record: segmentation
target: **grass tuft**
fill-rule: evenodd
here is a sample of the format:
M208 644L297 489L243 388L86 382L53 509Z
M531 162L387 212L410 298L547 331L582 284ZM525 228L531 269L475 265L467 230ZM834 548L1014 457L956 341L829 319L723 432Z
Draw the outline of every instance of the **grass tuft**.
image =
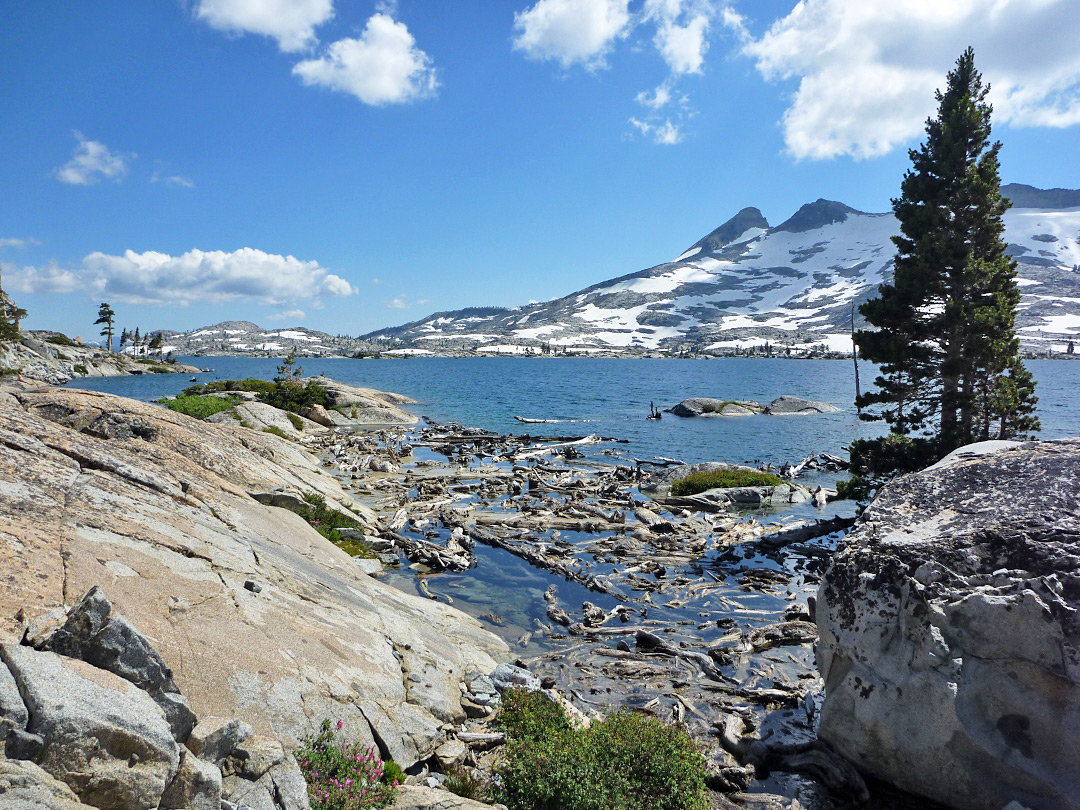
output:
M712 472L698 472L672 482L671 495L678 497L694 495L711 489L756 486L777 486L786 482L776 475L750 470L719 470Z

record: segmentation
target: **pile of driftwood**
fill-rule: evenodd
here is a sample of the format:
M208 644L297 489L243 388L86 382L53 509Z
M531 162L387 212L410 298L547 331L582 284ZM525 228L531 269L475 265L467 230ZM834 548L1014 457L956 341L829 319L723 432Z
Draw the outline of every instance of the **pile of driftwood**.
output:
M817 631L809 611L828 549L828 536L852 525L850 516L766 525L760 517L659 505L636 491L641 468L676 463L674 459L635 460L635 465L608 462L611 452L594 452L613 440L594 436L517 437L431 421L418 432L390 431L318 438L326 463L349 483L358 498L379 513L378 547L405 557L418 573L461 572L476 564L476 544L501 549L595 594L580 605L561 602L556 585L548 589L542 614L528 628L497 627L517 643L533 673L556 684L580 709L597 712L624 704L683 723L711 756L710 786L728 792L744 792L754 776L789 770L807 773L830 790L856 796L866 789L813 744L815 696L821 689L811 654ZM841 461L819 453L780 471L791 477ZM431 577L419 577L417 586L426 596L450 600ZM486 614L493 625L503 625L501 618Z

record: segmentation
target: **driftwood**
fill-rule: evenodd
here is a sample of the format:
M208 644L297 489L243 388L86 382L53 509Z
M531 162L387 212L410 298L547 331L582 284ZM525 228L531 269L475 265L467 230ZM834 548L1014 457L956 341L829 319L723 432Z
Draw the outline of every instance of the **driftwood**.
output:
M801 524L786 528L774 533L762 535L757 539L758 544L776 548L792 543L801 542L849 528L855 524L856 518L835 517L831 519L821 520L807 524Z

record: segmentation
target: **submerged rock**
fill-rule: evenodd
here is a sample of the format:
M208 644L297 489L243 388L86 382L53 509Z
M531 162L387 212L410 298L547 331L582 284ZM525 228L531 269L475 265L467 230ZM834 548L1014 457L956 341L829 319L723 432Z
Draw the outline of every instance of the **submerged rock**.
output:
M862 770L906 790L964 810L1001 807L1013 800L1032 810L1080 809L1080 570L1080 438L1041 443L988 443L961 449L925 471L900 478L882 490L835 556L819 592L816 613L820 636L817 661L827 685L819 736Z

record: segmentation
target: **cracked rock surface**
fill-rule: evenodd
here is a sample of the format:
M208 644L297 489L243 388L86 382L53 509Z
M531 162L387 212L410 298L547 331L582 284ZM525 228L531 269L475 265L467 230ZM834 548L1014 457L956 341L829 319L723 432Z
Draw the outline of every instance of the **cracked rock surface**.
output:
M862 770L906 789L960 809L1002 807L1013 801L1033 810L1076 810L1080 805L1080 487L1080 438L1038 443L989 442L962 448L927 470L897 479L879 494L834 557L818 595L818 664L827 685L819 735Z
M316 732L323 717L344 720L346 734L371 744L371 724L384 724L389 716L409 717L412 728L438 728L445 718L461 715L459 680L469 668L487 672L508 652L504 643L473 619L445 605L405 594L360 573L350 558L290 511L259 503L247 493L286 488L323 495L328 503L346 507L352 501L333 477L320 471L317 460L291 441L236 426L206 424L155 406L99 393L55 389L36 392L0 393L0 640L15 641L25 622L77 601L95 585L103 586L118 613L128 618L150 640L198 717L235 717L291 751L303 735ZM377 717L366 717L359 705L378 705ZM404 669L394 649L408 649L408 667ZM247 581L259 583L260 591L244 589ZM406 684L410 672L420 681Z

